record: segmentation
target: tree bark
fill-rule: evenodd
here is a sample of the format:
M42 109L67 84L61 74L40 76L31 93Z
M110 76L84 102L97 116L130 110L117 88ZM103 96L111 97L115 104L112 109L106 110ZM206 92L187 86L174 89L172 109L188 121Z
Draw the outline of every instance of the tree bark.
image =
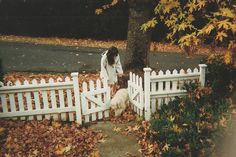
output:
M135 68L142 68L146 66L148 66L148 53L150 48L151 38L151 31L149 30L145 32L144 33L141 29L141 25L150 20L150 14L152 9L152 5L151 0L128 0L129 10L129 20L128 24L127 43L127 47L126 52L127 50L127 56L128 56L125 61L125 67L126 69Z

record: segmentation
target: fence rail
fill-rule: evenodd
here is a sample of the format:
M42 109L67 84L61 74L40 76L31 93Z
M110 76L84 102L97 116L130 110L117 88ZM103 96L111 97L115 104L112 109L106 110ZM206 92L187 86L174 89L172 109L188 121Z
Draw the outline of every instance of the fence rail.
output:
M199 69L195 68L194 70L188 69L186 71L182 69L178 72L177 70L173 70L172 72L168 70L164 72L161 69L158 73L154 71L153 72L151 68L144 68L144 88L140 88L140 85L137 85L137 82L136 75L132 73L130 75L130 79L128 82L130 100L133 104L135 106L144 109L145 117L146 120L150 120L151 114L156 112L156 110L160 108L162 104L166 103L166 104L176 96L182 96L187 94L187 90L183 90L183 86L185 82L194 81L199 81L202 87L203 86L205 85L205 73L207 65L203 64L199 64ZM145 101L139 101L139 103L138 104L135 100L133 95L136 93L145 93L142 95L143 97L139 99ZM142 89L142 91L139 90Z
M9 82L5 85L1 82L0 93L0 118L6 118L6 117L15 119L19 117L22 120L31 120L35 119L40 120L44 119L63 120L75 121L81 124L84 115L86 122L92 121L106 117L110 116L108 111L110 99L110 90L107 84L102 85L101 81L99 80L96 81L96 87L93 81L89 81L89 87L86 82L83 82L83 88L81 93L79 89L78 77L78 73L71 73L71 77L66 77L63 81L60 77L56 81L53 79L51 77L47 83L43 78L39 82L35 79L30 82L26 80L22 83L19 81L14 82L16 83ZM98 117L96 116L98 113Z

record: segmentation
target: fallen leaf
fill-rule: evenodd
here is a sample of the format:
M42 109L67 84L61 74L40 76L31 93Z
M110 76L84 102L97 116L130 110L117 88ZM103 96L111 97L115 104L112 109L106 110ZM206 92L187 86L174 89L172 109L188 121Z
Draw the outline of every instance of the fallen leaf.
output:
M6 129L1 127L0 130L0 136L3 132L4 133L5 130Z
M103 143L107 141L103 138L103 139L98 140L99 143Z
M100 152L98 150L94 150L88 157L101 157Z
M117 127L115 127L114 126L113 131L118 133L121 132L121 128Z

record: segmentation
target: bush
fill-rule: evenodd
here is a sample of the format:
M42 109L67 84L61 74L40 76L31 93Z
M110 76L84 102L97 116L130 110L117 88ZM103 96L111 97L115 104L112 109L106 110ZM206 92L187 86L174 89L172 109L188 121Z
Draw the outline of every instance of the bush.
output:
M159 155L163 157L184 156L198 157L199 156L210 156L215 146L215 137L221 135L226 126L226 114L229 108L228 97L231 95L234 83L235 75L235 71L233 68L232 64L224 62L224 56L220 55L214 55L205 60L205 62L208 66L208 72L206 76L207 80L207 84L206 87L200 87L199 83L193 83L185 84L184 88L188 91L188 95L181 98L177 97L172 101L167 104L164 104L158 114L157 118L152 120L148 136L153 142L157 142L160 147Z
M216 54L218 55L214 54L216 55L212 55L207 58L203 60L203 63L207 64L207 67L208 71L206 75L206 79L207 85L211 87L214 93L214 95L216 99L221 98L225 98L231 96L232 92L233 92L233 88L235 85L234 81L236 77L236 72L232 62L227 61L225 56L224 55Z

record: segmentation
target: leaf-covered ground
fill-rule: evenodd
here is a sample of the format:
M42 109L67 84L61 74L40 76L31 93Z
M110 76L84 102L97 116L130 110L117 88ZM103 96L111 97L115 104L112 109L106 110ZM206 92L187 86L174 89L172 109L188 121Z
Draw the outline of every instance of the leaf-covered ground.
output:
M0 119L0 156L12 157L17 156L27 157L40 156L87 156L96 157L100 156L99 150L97 149L96 144L99 142L103 142L105 137L100 131L89 129L79 126L75 123L59 122L45 120L41 121L30 121L12 120ZM63 78L70 75L65 73L64 74L58 73L59 74L39 73L38 74L32 73L13 72L4 75L4 82L10 81L14 83L18 80L21 82L24 82L24 80L32 81L34 79L38 80L44 79L47 81L52 77L55 81L58 77ZM114 123L126 123L132 121L136 119L136 115L131 108L127 108L125 112L119 117L111 116L110 120ZM80 74L79 77L80 82L91 80L95 80L99 78L99 74Z
M60 45L66 46L91 47L108 48L112 46L115 46L120 49L125 49L126 47L127 41L125 40L119 40L105 41L89 39L79 39L67 38L49 37L45 38L41 37L28 37L24 36L4 35L0 35L0 41L21 42L31 43L38 44ZM150 50L152 51L159 52L167 52L182 53L183 51L176 45L172 45L168 43L152 42L150 46ZM222 53L226 50L222 48L216 48L212 49L211 47L207 46L203 46L199 47L196 47L196 51L193 52L196 54L209 54L214 52L218 53Z
M20 156L24 157L43 156L82 156L80 157L89 156L99 156L99 153L95 145L98 142L103 139L102 133L93 131L93 130L80 127L75 123L64 123L54 122L46 120L40 121L16 121L0 119L0 156L11 157Z

